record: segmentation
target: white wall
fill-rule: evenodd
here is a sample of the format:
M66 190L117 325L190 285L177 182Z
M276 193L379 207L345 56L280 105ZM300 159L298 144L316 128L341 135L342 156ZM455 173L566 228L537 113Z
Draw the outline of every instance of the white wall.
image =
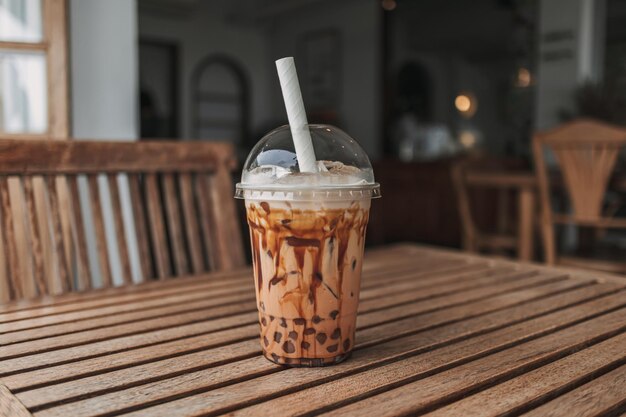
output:
M138 135L137 100L137 17L135 0L70 0L70 15L72 128L74 137L81 138L128 139L136 139Z
M243 66L247 73L251 89L251 130L255 132L255 127L267 121L271 114L268 102L268 79L273 68L267 65L268 50L266 37L261 28L257 26L229 21L225 15L227 7L220 2L206 1L194 2L192 12L176 15L141 11L139 17L139 33L141 37L176 42L180 48L180 80L179 84L180 94L179 100L180 106L179 118L182 126L182 137L192 139L190 83L192 73L197 64L205 57L219 53L231 56Z
M536 128L545 129L560 123L559 112L563 110L572 110L573 102L573 95L575 88L585 81L594 81L600 79L603 62L604 36L604 20L605 0L540 0L539 40L538 81L536 96ZM556 34L563 34L561 39L550 40L545 37ZM555 58L555 54L560 56Z
M341 72L340 82L342 94L339 105L339 118L345 131L356 139L373 159L382 152L380 132L382 101L380 95L380 26L381 12L380 3L376 1L344 0L316 4L285 15L276 20L270 34L271 59L266 65L272 70L269 79L265 81L270 87L274 114L278 117L286 120L280 89L275 73L273 60L286 56L297 55L297 44L302 35L315 31L330 29L340 30L342 57L340 64ZM304 94L305 106L307 98Z
M137 93L137 23L136 0L70 0L71 113L72 125L72 137L82 139L134 140L138 137ZM120 282L121 272L118 250L113 236L115 232L108 188L100 186L103 193L102 204L104 213L111 269L115 282ZM134 279L139 277L138 253L134 237L129 234L134 228L128 191L127 182L122 179L120 189ZM95 246L93 224L88 207L89 202L86 193L86 183L81 183L81 203L84 212L91 271L97 282L100 277Z

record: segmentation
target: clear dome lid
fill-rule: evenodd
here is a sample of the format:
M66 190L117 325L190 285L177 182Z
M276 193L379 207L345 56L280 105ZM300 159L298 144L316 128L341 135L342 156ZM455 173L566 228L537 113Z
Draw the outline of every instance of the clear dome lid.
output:
M297 191L302 195L314 192L321 193L326 197L348 196L355 193L364 197L380 197L379 184L375 182L372 166L366 153L356 141L340 129L329 125L309 125L310 132L319 172L315 173L304 173L300 172L291 131L287 124L268 133L257 143L248 156L244 165L241 180L236 187L236 198L247 198L254 192Z

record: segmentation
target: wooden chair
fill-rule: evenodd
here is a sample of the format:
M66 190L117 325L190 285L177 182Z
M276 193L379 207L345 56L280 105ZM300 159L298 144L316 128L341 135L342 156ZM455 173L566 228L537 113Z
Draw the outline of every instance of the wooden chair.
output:
M509 181L505 178L499 178L504 171L514 173L525 168L524 161L481 156L467 158L459 161L452 167L452 180L457 196L457 203L462 230L463 242L463 249L469 252L479 252L483 251L501 253L518 251L520 246L520 234L512 225L510 214L515 203L512 191L520 186L516 177ZM486 219L493 227L489 231L479 226L479 218ZM485 181L472 181L472 173L480 172ZM483 201L477 201L475 193L482 193ZM482 203L479 208L476 203Z
M533 140L533 150L538 178L542 211L541 225L544 244L545 260L549 265L560 264L595 269L609 272L626 273L626 253L622 253L617 261L600 260L577 257L557 256L555 237L555 226L568 224L599 229L626 229L626 218L616 218L605 211L605 196L621 150L626 146L626 129L588 119L580 119L565 124L552 130L536 133ZM551 198L554 184L557 180L564 189L570 204L571 214L555 212ZM555 158L562 178L556 179L549 173L544 154L545 149L551 150Z
M99 276L102 288L114 285L112 266L121 271L118 281L125 284L139 282L154 278L160 279L212 270L230 270L245 263L230 174L235 165L232 146L225 143L189 142L108 142L84 141L0 140L0 302L43 295L94 288L94 276ZM93 226L93 234L85 230Z

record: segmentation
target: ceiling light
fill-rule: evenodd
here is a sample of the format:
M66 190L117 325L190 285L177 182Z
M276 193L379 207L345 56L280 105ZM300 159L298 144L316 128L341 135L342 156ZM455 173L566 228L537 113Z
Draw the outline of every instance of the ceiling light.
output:
M473 117L477 110L478 102L476 98L472 93L468 92L462 92L455 98L454 103L456 108L463 117L468 119Z
M382 0L382 8L386 11L393 11L397 6L397 4L395 0Z

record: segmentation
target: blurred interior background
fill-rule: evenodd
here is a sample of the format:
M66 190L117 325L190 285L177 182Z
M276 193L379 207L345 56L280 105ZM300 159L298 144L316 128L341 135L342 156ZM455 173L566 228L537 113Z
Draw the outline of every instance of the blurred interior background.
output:
M77 138L134 140L164 138L184 140L226 140L235 143L240 160L266 132L287 122L273 60L294 55L310 122L335 124L357 139L371 157L385 197L373 206L369 243L376 244L407 240L458 247L463 243L450 167L469 155L488 154L532 169L531 140L534 131L553 127L582 115L621 125L626 124L626 0L352 0L71 0L66 3L67 57L59 69L46 46L22 48L25 41L38 45L54 34L55 19L39 0L0 0L0 105L0 135L42 135ZM67 76L69 96L66 106L67 126L54 131L49 112L63 112L63 106L47 106L57 82L50 72ZM483 223L493 223L494 206L487 204L480 211ZM23 50L5 48L17 41Z

